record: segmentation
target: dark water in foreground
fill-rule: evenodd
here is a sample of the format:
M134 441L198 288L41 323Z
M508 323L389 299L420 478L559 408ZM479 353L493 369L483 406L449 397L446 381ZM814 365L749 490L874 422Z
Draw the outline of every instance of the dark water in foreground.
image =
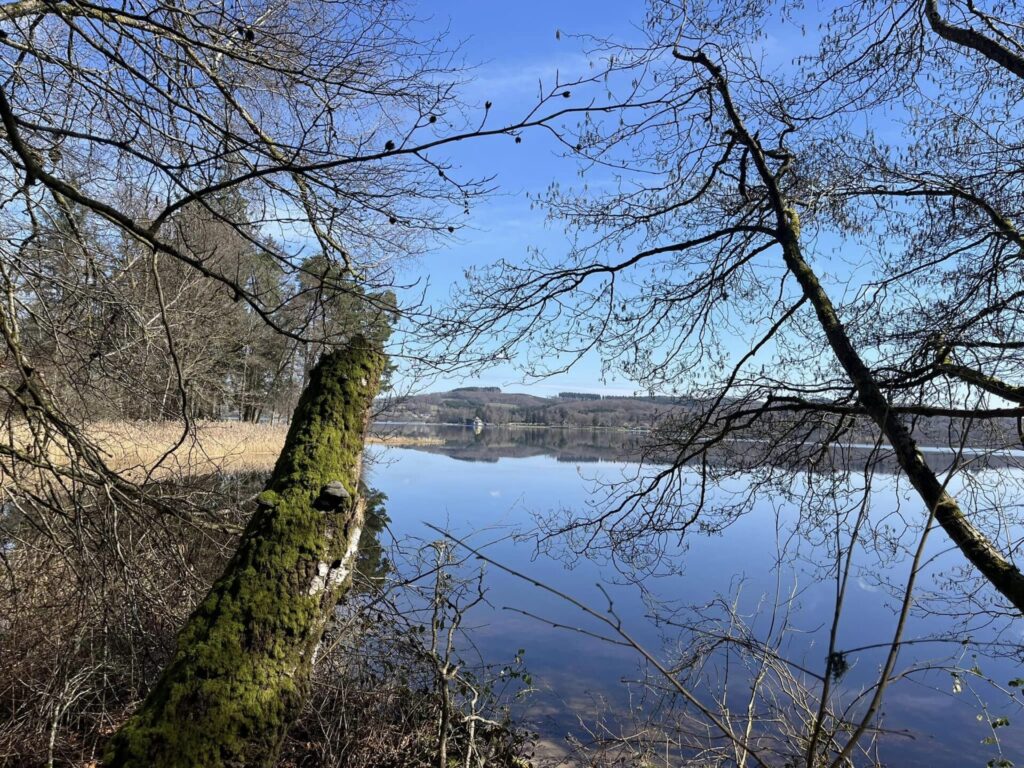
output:
M614 565L560 557L558 548L540 553L529 534L537 516L584 508L597 482L636 472L635 456L643 435L590 431L490 431L478 436L463 428L428 430L420 425L411 432L446 442L402 448L376 449L368 480L387 495L393 535L438 539L427 523L443 527L485 548L489 556L603 610L608 605L601 584L626 628L661 658L669 658L677 633L670 627L655 625L638 586L626 584ZM1017 659L974 657L983 643L997 639L1012 646L1023 642L1021 622L975 620L958 633L971 636L972 644L924 643L903 647L896 670L916 664L935 667L892 684L883 703L884 725L891 733L881 740L881 763L894 766L980 766L1002 757L1024 766L1024 716L1008 682L1024 675ZM758 636L767 636L771 629L763 598L796 590L789 631L779 648L787 657L814 672L823 672L836 583L819 566L828 544L789 536L797 512L767 497L722 534L689 536L683 546L671 541L667 549L681 573L643 580L652 597L679 605L707 603L719 596L734 600ZM523 712L543 734L557 742L562 734L594 716L602 699L620 716L630 706L624 680L636 680L641 670L636 652L511 611L515 608L583 629L599 628L559 599L492 567L487 576L489 605L476 607L467 622L483 656L508 661L522 647L537 689ZM910 562L879 563L871 547L856 557L839 634L841 650L889 643L895 626L895 601L878 580L906 578ZM852 704L859 689L876 676L884 655L877 648L848 653L849 670L838 684L844 704ZM920 515L920 504L890 480L878 479L870 498L872 517ZM939 531L930 539L928 567L920 578L923 590L932 590L940 574L953 575L959 560ZM913 616L904 637L917 640L949 632L960 618L956 606L949 616ZM996 729L1003 751L984 741L994 736L990 721L1005 716L1010 725ZM708 668L704 680L721 681L723 670ZM508 537L513 531L527 535L518 541ZM780 565L780 549L792 557Z

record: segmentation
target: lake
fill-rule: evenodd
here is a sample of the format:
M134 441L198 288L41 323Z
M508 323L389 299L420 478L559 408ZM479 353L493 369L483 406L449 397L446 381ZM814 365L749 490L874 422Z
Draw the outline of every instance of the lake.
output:
M822 566L830 549L829 535L808 533L807 522L788 499L768 493L723 532L688 532L683 541L662 540L667 559L660 575L638 578L619 562L570 556L557 538L538 547L537 519L555 520L586 508L600 484L637 474L642 434L592 430L486 430L477 436L468 428L382 425L378 430L414 437L421 445L372 449L368 483L387 494L393 536L436 540L431 524L467 539L491 558L588 603L603 613L611 602L624 627L660 659L670 660L679 642L679 629L650 619L654 612L688 624L722 612L715 599L734 605L759 639L774 638L779 653L810 672L823 673L836 591L834 575ZM904 638L896 669L925 668L891 684L884 699L880 759L884 765L981 766L996 758L1024 764L1019 688L1008 684L1022 675L1019 654L1021 621L962 614L963 605L923 601L921 605L946 606L945 613L912 614ZM485 658L504 664L521 649L537 690L517 711L555 747L604 709L613 723L624 725L627 712L653 705L635 683L643 669L637 651L585 635L602 628L557 597L491 565L486 574L488 604L475 607L467 619L473 641ZM878 534L889 530L894 542L923 518L920 503L890 476L875 478L869 498L874 537L857 548L838 633L838 649L872 648L843 655L848 669L835 684L844 706L863 706L856 693L877 674L896 624L896 602L885 583L905 580L911 563ZM919 584L922 599L944 582L961 580L960 559L939 529L931 535ZM726 678L720 653L701 670L695 689L705 703ZM997 456L960 482L990 487L1003 476L1019 479ZM776 594L788 597L788 630L780 633L781 614L771 623ZM745 672L733 670L729 706L740 704ZM729 479L718 493L724 501L742 489L742 477ZM970 637L971 643L948 642L951 635ZM1009 726L992 728L1003 716ZM575 628L554 627L540 618Z

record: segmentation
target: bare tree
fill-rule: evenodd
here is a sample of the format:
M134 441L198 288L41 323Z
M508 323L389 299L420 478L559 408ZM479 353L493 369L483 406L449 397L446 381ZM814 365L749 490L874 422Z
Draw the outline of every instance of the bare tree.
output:
M106 762L112 766L157 765L273 765L287 731L298 717L306 695L314 654L333 610L351 583L364 520L364 501L358 496L364 440L373 399L377 394L384 365L383 353L358 335L344 348L322 357L297 408L286 443L232 560L180 632L175 654L140 709L118 731L110 745Z
M439 310L439 325L453 357L508 360L529 347L533 376L560 372L589 353L601 358L606 374L636 381L645 391L690 403L689 415L659 424L637 474L607 485L591 505L548 518L548 530L580 554L606 555L636 573L675 566L664 557L679 541L703 532L721 532L762 502L794 504L797 533L826 546L836 559L818 564L821 576L837 584L829 650L805 691L800 723L787 722L793 764L841 766L854 762L879 720L885 690L904 675L896 667L906 621L914 611L937 610L962 618L980 613L1017 620L1024 609L1024 577L1018 564L1021 542L1019 449L1021 444L1021 302L1022 130L1020 13L1007 4L882 0L831 7L820 30L807 29L798 3L688 3L659 0L649 3L642 41L586 40L608 90L575 125L563 124L557 135L588 180L582 191L556 186L540 200L570 235L564 255L493 264L461 291L457 308ZM836 705L834 682L857 651L844 644L844 598L853 556L864 547L882 562L903 559L910 573L892 588L896 615L876 681L847 709ZM963 572L945 584L927 584L922 552L934 528L963 556ZM872 509L871 477L888 470L919 501L915 511ZM729 723L718 709L698 721L754 759L759 739L744 747L741 717ZM800 40L783 54L778 41Z
M396 313L395 270L403 259L452 234L489 181L462 177L439 153L445 145L471 137L509 134L545 120L535 112L516 125L492 126L489 103L471 111L456 96L463 74L455 51L431 34L398 2L108 3L14 1L0 5L0 386L3 559L10 563L7 595L15 596L27 577L42 596L53 586L40 572L71 574L60 598L76 595L125 603L123 619L133 625L188 612L188 602L169 612L144 610L145 600L174 603L175 589L156 597L136 537L179 525L224 544L241 522L236 510L202 510L198 492L150 482L192 436L193 419L232 411L255 421L270 401L282 414L293 404L300 386L362 331L376 343ZM322 584L322 604L303 606L302 627L292 624L291 687L265 712L233 713L222 754L269 762L303 696L302 680L338 589ZM98 417L179 419L177 444L153 464L118 472L88 426ZM194 671L183 650L116 744L117 761L149 765L171 746L160 738L189 707L161 697ZM61 646L68 663L27 678L56 691L53 733L68 703L103 689L81 683L104 676L105 666L71 663L109 650L107 641L89 645L93 624L86 620ZM226 625L241 631L213 595L188 625L188 637L219 635ZM186 546L172 557L190 587L210 576L190 562L197 551ZM150 659L121 697L145 696L153 681ZM348 455L361 434L363 410L343 424ZM38 713L18 698L9 719L38 722ZM252 518L255 527L280 519L269 505ZM114 727L98 702L95 721L107 736ZM191 742L200 762L220 747ZM379 367L375 362L362 392L368 399ZM334 539L315 543L318 554L334 553ZM282 637L269 629L260 639L275 646ZM354 495L351 465L340 479ZM255 557L249 536L238 558ZM252 745L228 735L249 731ZM357 540L351 524L341 541Z
M165 390L161 415L188 415L188 400L205 398L206 374L190 364L198 357L209 363L221 350L187 350L198 341L181 327L183 298L205 296L225 319L221 327L258 321L294 345L340 344L350 329L319 322L324 304L345 298L385 315L395 312L395 266L456 230L489 180L465 179L438 154L444 146L470 137L511 134L549 119L538 110L560 94L551 91L520 124L491 126L489 102L472 112L456 96L463 73L444 41L422 33L417 21L398 2L316 2L304 3L147 5L137 7L85 3L11 2L0 7L5 76L0 84L2 175L4 380L5 398L19 414L28 411L77 443L67 424L82 421L75 397L90 389L101 400L107 373L138 370L126 347L147 358L149 385ZM250 392L276 386L291 350L269 355L266 374L239 387L242 409L253 414ZM213 392L199 414L225 399ZM255 361L242 343L243 367Z
M637 535L681 534L695 524L723 526L749 508L759 489L784 487L792 470L814 465L820 484L807 494L825 493L846 475L843 444L886 441L880 460L896 461L902 477L971 565L1017 613L1024 609L1024 576L1014 560L1020 544L1012 508L993 518L969 486L955 499L938 478L967 433L974 448L1013 448L1024 412L1019 390L1020 239L1015 223L1023 208L1016 159L1020 146L1020 18L957 3L942 12L934 2L873 2L838 8L795 63L756 54L775 11L781 14L778 35L799 29L799 15L790 3L658 3L649 4L645 41L633 46L591 39L592 54L603 61L612 107L587 111L577 127L563 126L560 139L591 177L603 173L615 191L604 195L555 188L544 200L554 220L565 222L573 241L563 260L496 264L462 293L460 310L442 313L452 353L507 356L528 344L560 354L558 368L592 351L602 357L607 372L624 374L651 392L696 398L691 417L664 425L649 456L672 457L674 465L614 491L599 510L567 523L591 545L637 546ZM727 509L714 510L706 490L736 471L755 472L750 494ZM951 452L927 458L920 446L944 446ZM682 470L691 464L701 468L696 478Z

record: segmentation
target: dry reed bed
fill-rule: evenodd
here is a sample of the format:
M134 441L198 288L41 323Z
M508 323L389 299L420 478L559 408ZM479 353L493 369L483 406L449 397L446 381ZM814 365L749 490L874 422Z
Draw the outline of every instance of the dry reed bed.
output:
M265 472L271 470L283 446L288 427L284 424L256 424L233 421L205 421L193 423L187 432L181 422L96 422L85 429L86 435L99 447L108 466L132 480L193 477L217 472L230 473ZM373 434L368 439L368 443L387 446L440 445L445 442L441 438L388 434ZM57 466L69 464L67 449L59 440L51 439L44 449L48 460ZM16 428L4 436L20 450L26 450L32 440L27 430ZM5 484L4 470L0 467L0 488ZM41 453L38 447L30 452L37 456Z
M233 421L213 421L195 422L187 432L180 422L122 422L96 422L85 429L86 434L102 451L108 466L133 478L185 477L218 472L236 473L270 471L280 452L288 429L286 424L256 424ZM368 442L379 445L398 446L443 444L443 440L431 437L385 434L369 436ZM48 448L49 459L58 465L68 460L61 444L54 442ZM28 442L28 433L15 434L15 442Z
M218 471L236 473L271 469L284 443L288 425L271 425L226 421L196 422L187 433L180 422L102 422L91 425L86 432L102 449L111 468L133 475L139 473L151 473L158 476L187 476Z

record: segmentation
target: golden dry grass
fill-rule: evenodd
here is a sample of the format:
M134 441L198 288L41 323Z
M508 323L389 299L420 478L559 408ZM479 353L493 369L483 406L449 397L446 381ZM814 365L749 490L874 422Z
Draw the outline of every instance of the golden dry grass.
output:
M204 474L213 471L236 472L259 471L271 469L284 443L288 425L253 424L231 421L196 422L193 430L183 438L183 426L177 422L101 422L88 427L87 434L106 452L108 464L114 469L131 473L152 471L156 466L158 475L187 475Z
M283 446L288 427L284 425L253 424L234 421L199 422L181 445L168 456L167 454L183 436L180 423L129 422L98 423L87 431L108 454L111 468L130 471L149 471L159 462L163 473L186 475L204 474L212 471L233 472L270 471ZM370 435L368 443L396 446L443 444L439 438L390 435Z
M392 447L415 446L439 446L445 444L445 440L439 437L425 436L416 436L389 434L387 435L369 435L367 442L370 444L391 446Z
M132 479L197 476L214 472L236 473L270 471L283 446L288 427L284 424L274 425L224 421L196 422L187 434L183 434L183 425L179 422L122 422L96 422L85 429L86 434L100 449L108 466ZM399 446L444 444L442 439L430 437L386 434L369 436L368 442L376 445ZM52 440L46 450L49 460L58 465L67 463L67 455L60 441ZM13 436L22 450L30 440L27 430L16 429Z

